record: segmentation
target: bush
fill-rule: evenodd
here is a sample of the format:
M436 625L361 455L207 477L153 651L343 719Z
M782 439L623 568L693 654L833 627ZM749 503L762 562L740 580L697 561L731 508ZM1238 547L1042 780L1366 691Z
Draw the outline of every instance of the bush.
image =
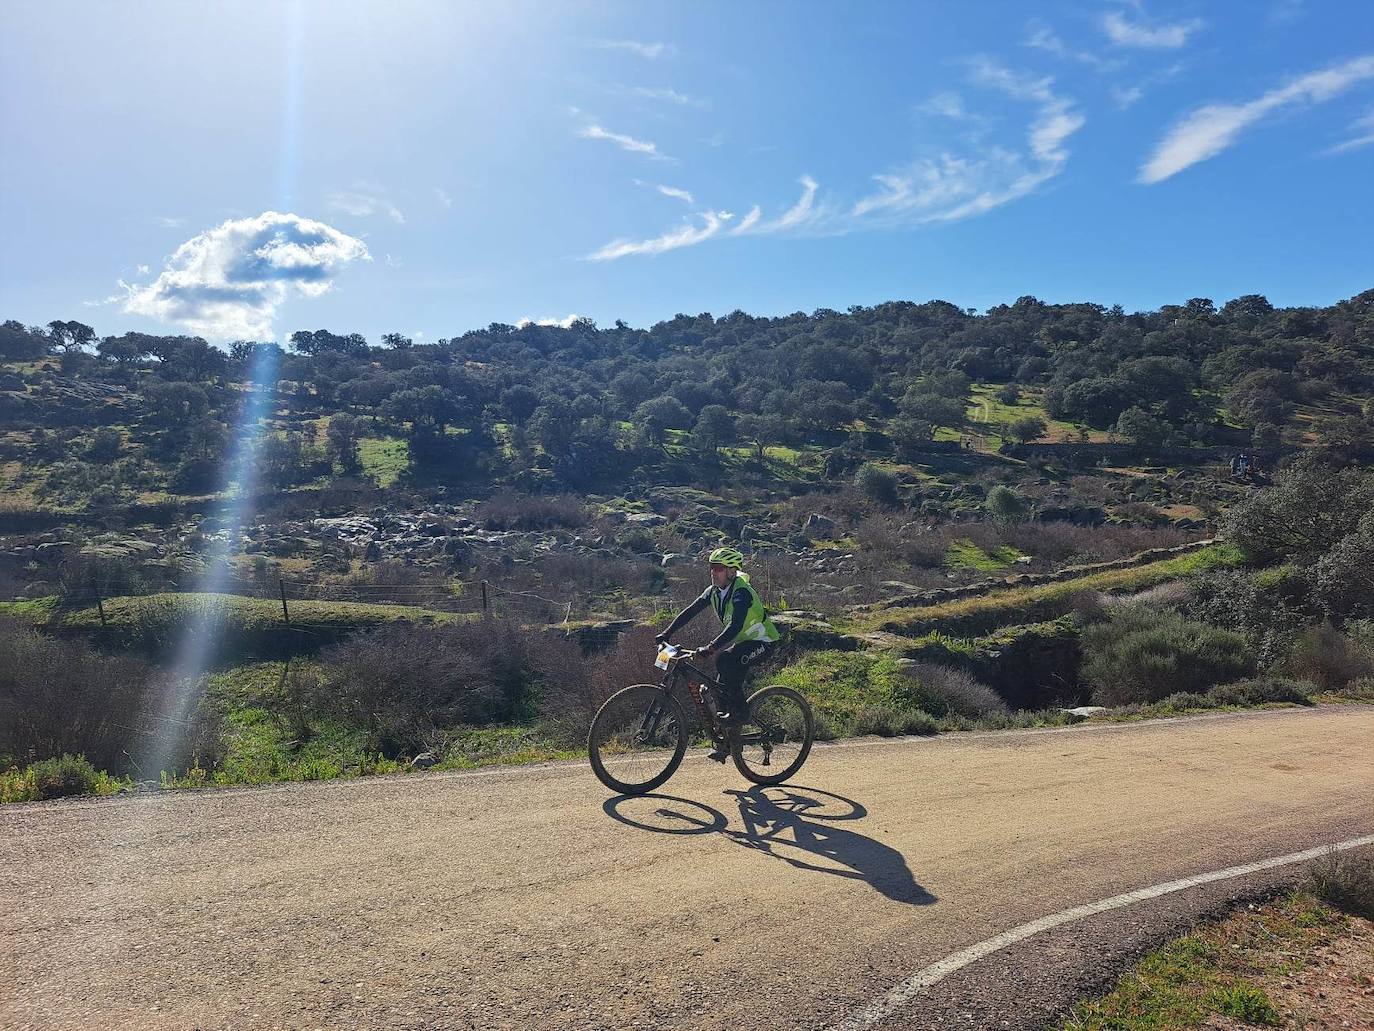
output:
M1363 677L1374 676L1374 654L1346 635L1327 625L1310 628L1302 634L1284 664L1288 672L1295 676L1313 681L1324 691L1339 691L1352 681Z
M1349 683L1341 693L1344 697L1362 701L1374 702L1374 677L1363 677Z
M935 717L958 716L980 719L996 714L1006 714L1010 709L995 691L968 673L958 668L928 663L916 663L905 668L910 683L904 692L900 687L896 693L902 701Z
M432 627L397 627L374 630L327 649L321 655L327 698L345 723L368 731L372 747L390 757L426 749L443 731L462 725L484 725L532 718L542 685L579 672L582 659L576 645L496 619L477 623Z
M898 503L897 480L894 474L875 465L866 463L858 471L855 478L855 486L865 498L880 505L891 507Z
M1082 634L1084 679L1094 688L1094 702L1109 706L1157 701L1179 691L1200 692L1217 684L1235 681L1254 672L1254 661L1242 635L1193 622L1171 612L1133 607L1116 612L1108 622L1086 628Z
M123 769L143 722L153 701L149 693L150 667L135 658L103 656L80 642L52 640L30 627L7 621L0 624L0 754L24 765L68 754L85 754L99 769Z
M1213 687L1207 693L1207 700L1214 706L1238 705L1243 706L1255 706L1274 703L1287 703L1301 705L1312 705L1309 695L1313 687L1312 683L1277 677L1259 677Z
M83 755L64 754L59 757L49 758L33 764L31 768L38 799L48 799L93 793L99 776L96 770Z
M925 711L882 704L861 705L854 714L848 733L856 736L873 735L885 737L912 735L933 735L938 733L938 726L934 718Z
M501 492L476 507L475 519L487 529L536 531L558 527L575 528L586 526L591 519L582 501L569 495L552 496L526 495L513 492Z
M1374 920L1374 856L1332 852L1312 864L1309 873L1309 891L1343 911Z

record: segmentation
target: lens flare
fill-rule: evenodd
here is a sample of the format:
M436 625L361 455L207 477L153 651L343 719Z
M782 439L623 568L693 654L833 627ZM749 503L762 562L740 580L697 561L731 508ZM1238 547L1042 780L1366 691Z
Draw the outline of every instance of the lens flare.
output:
M254 347L244 403L235 426L228 459L224 501L211 513L220 530L211 536L212 544L204 556L204 571L196 587L200 603L191 602L187 622L172 662L161 677L158 712L140 755L132 757L140 776L153 777L176 768L184 746L189 717L198 699L200 682L210 665L223 624L223 610L216 602L229 585L232 558L241 550L243 527L254 515L258 484L258 454L274 411L280 348L272 344Z

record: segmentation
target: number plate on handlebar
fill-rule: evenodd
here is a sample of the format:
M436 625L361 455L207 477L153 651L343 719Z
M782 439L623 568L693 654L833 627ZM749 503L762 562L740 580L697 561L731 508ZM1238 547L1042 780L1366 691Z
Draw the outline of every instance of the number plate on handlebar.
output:
M664 644L659 649L655 663L655 666L660 669L668 670L671 660L679 655L679 650L675 647L669 644Z

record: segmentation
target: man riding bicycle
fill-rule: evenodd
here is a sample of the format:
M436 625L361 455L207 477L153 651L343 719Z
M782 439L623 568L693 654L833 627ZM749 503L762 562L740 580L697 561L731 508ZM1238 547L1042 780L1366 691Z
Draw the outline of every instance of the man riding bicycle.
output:
M744 682L749 669L765 658L772 650L780 635L747 575L741 571L743 556L736 548L720 547L709 554L711 582L699 597L686 607L657 638L661 642L667 642L671 635L698 615L707 605L711 605L723 624L722 632L696 654L704 659L715 655L717 677L726 690L722 702L726 711L717 714L723 721L739 725L747 714L744 693Z

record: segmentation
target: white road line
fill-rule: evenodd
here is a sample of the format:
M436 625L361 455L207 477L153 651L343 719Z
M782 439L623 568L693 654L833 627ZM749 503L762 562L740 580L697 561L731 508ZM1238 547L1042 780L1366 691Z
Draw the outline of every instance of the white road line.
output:
M1049 915L1019 926L952 954L924 968L873 1002L832 1027L829 1031L864 1031L875 1027L894 1014L920 994L953 973L995 952L1048 930L1080 919L1189 888L1315 859L1333 851L1343 851L1374 843L1374 834L1337 843L1151 886Z

